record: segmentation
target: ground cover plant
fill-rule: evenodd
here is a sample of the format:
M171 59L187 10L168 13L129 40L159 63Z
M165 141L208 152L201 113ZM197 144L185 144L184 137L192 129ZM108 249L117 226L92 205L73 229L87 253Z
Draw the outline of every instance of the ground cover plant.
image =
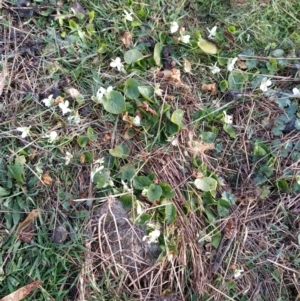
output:
M0 296L3 300L298 300L300 295L300 203L300 114L299 109L300 87L300 4L297 0L243 1L196 0L152 1L43 1L3 1L0 5L1 60L0 67Z

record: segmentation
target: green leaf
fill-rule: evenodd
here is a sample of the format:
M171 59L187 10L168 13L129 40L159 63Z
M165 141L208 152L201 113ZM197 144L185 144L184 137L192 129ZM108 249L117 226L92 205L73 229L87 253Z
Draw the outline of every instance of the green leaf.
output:
M218 213L221 217L225 217L229 215L230 211L229 209L223 206L218 203L217 208Z
M282 97L280 98L275 100L276 103L278 104L279 108L284 109L285 107L289 107L291 103L290 99L287 97Z
M171 203L169 203L165 205L165 221L167 225L169 225L175 222L177 216L177 212L175 206Z
M130 98L131 99L135 99L139 97L140 93L138 87L138 81L132 78L130 78L126 80L125 85L125 93L126 97Z
M120 92L114 91L112 91L108 93L103 98L103 105L106 111L113 114L119 114L125 111L126 105L125 106L125 101L123 96Z
M81 135L83 136L79 136L77 139L77 142L80 147L82 148L86 147L87 143L88 145L89 139L86 135Z
M0 197L6 196L10 194L10 191L5 189L6 188L4 188L0 186Z
M139 216L139 221L138 219L137 224L141 225L145 225L146 224L152 219L152 215L151 214L143 213Z
M93 141L97 140L98 136L95 132L92 127L88 127L87 132L87 136L89 140L89 141Z
M108 170L104 169L99 172L96 173L93 178L93 182L96 183L97 188L101 189L107 186L110 178L110 172Z
M136 62L144 58L143 57L143 56L141 52L137 49L130 49L132 50L128 50L124 55L124 60L127 64L131 64Z
M130 181L134 176L136 174L136 170L133 165L128 164L123 167L121 173L122 171L121 176L122 180Z
M23 159L21 157L25 158L24 156L20 156L15 159L15 163L11 164L8 165L8 175L19 183L23 185L25 182L23 178L24 168L24 163Z
M214 223L216 219L216 217L213 211L207 206L205 208L205 212L209 222L212 223Z
M169 121L170 120L167 120L166 125L166 130L170 136L172 136L178 133L180 129L180 127L174 123Z
M78 26L76 22L72 19L69 20L69 25L72 30L77 30Z
M237 137L236 134L234 127L230 124L225 123L223 126L224 131L232 138L235 139Z
M300 130L300 119L298 118L297 118L294 125L295 129Z
M275 182L275 185L278 190L279 191L284 193L288 193L290 190L288 182L286 180L282 179L283 180L279 180Z
M270 53L270 57L271 56L275 58L283 57L284 55L284 50L282 49L275 49L274 51L273 49Z
M248 69L249 70L256 68L258 63L258 60L254 58L250 59L247 59L246 62L245 62Z
M195 187L200 190L205 191L212 191L216 190L217 186L217 181L214 179L210 177L204 177L200 179L196 179L194 182Z
M135 189L142 190L145 188L148 188L152 183L152 182L148 177L144 176L138 176L134 177L133 181L133 185Z
M222 194L222 199L227 201L227 203L228 201L230 205L234 205L236 201L236 196L230 193L231 192L224 191Z
M150 86L139 86L138 89L141 95L147 100L152 103L154 103L153 99L154 95L154 89Z
M120 201L122 204L124 209L126 210L130 210L132 209L133 199L134 201L134 196L130 194L126 194L128 195L124 195L120 197Z
M154 60L157 66L161 66L162 64L161 59L162 47L163 49L162 43L158 42L159 43L156 43L154 50Z
M160 182L162 183L159 183L159 185L162 189L162 195L166 198L171 198L175 197L175 194L171 186L168 184L164 182Z
M201 50L207 54L217 54L218 49L217 48L214 44L209 42L202 38L199 38L199 40L197 44Z
M89 23L92 23L94 19L95 13L94 11L90 11L88 14Z
M186 127L185 126L182 122L184 114L184 111L180 109L178 109L173 112L171 117L171 121L177 125L182 128Z
M228 88L228 81L226 80L222 80L219 84L219 85L221 92L225 92Z
M233 34L236 32L236 27L234 25L230 25L229 27L228 25L228 31Z
M130 151L128 147L122 144L121 145L117 145L114 149L110 149L109 151L110 155L114 156L112 157L121 158L125 158L129 155Z
M242 71L240 70L234 70L229 74L228 81L228 85L230 90L238 90L242 89L244 85L248 79L248 75Z
M85 159L85 163L89 164L90 163L93 161L93 154L90 152L84 152L83 154Z
M159 200L162 195L162 189L159 185L153 184L151 184L148 189L147 196L148 200L152 202L156 200Z

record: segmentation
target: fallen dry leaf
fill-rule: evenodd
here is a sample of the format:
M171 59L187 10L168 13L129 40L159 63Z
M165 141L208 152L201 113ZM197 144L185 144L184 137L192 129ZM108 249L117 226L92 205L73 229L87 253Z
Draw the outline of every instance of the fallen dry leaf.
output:
M18 230L23 229L38 216L38 210L35 209L31 211L28 215L25 220L18 225Z
M188 143L189 148L188 149L188 150L192 155L199 156L203 155L206 152L210 150L212 150L216 147L214 147L214 143L208 143L198 140L190 140Z
M74 88L67 88L63 90L65 91L65 92L70 95L72 99L76 100L78 98L83 98L82 94L76 89Z
M185 27L181 27L179 31L180 35L184 35L185 31Z
M139 104L138 103L138 107L143 109L147 112L148 112L153 115L156 116L157 114L157 112L156 111L152 109L146 101L143 102Z
M132 126L132 124L129 114L128 116L128 112L125 112L122 117L122 120L126 122L131 124Z
M133 138L135 134L135 131L130 127L128 128L124 131L123 137L124 139L129 140Z
M183 88L187 90L188 88L188 86L181 81L181 73L179 69L173 68L171 69L166 69L158 72L157 75L158 77L170 82L174 83L177 87Z
M84 164L86 159L84 154L81 154L79 160L81 164Z
M217 93L217 88L215 83L211 84L203 84L201 88L202 91L206 92L210 92L212 96L213 95L216 95Z
M128 30L124 32L122 36L119 37L119 40L123 43L126 48L129 48L131 46L132 42L132 35Z
M75 14L81 13L80 14L86 15L86 12L80 3L76 1L71 8L71 11L72 9Z
M188 60L184 58L184 71L187 73L191 73L191 68L192 70L191 65L190 61L188 61Z
M235 223L233 219L229 219L227 222L227 223L224 229L224 234L227 239L230 239L234 233L235 229Z
M8 72L7 68L5 64L3 64L3 68L1 72L0 73L0 97L2 94L3 90L5 86L6 77L8 76Z
M110 141L111 139L111 134L110 133L106 133L103 138L103 141Z
M44 172L42 175L42 182L43 180L44 184L49 185L51 185L53 181L53 180L49 175L47 172Z
M245 62L241 60L238 60L236 63L237 67L242 70L246 70L248 68Z
M205 175L201 172L195 169L196 170L193 170L192 176L196 178L197 179L202 179L204 176Z
M56 104L63 103L64 102L64 98L65 97L60 96L56 97L56 98L54 102Z
M39 281L35 281L23 287L8 295L0 299L0 301L19 301L23 299L35 289L43 282Z
M34 228L33 223L29 223L28 225L19 232L17 236L19 240L27 243L30 244L34 235Z

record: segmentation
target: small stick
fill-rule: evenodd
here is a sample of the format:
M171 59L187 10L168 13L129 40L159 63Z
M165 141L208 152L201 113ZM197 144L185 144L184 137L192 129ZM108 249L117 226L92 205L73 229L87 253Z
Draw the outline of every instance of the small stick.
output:
M234 231L227 244L222 254L219 254L221 250L222 245L224 244L225 239L225 235L223 234L219 245L216 252L215 257L214 255L214 260L212 268L212 273L215 274L216 274L220 267L222 263L224 258L228 251L235 237L236 233L236 231Z

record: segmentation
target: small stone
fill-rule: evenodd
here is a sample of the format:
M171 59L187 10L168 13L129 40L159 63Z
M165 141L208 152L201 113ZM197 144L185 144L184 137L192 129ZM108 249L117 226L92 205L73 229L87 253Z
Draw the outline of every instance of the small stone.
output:
M67 238L68 234L67 230L63 227L61 226L59 226L55 228L52 236L52 242L60 244L64 242Z

